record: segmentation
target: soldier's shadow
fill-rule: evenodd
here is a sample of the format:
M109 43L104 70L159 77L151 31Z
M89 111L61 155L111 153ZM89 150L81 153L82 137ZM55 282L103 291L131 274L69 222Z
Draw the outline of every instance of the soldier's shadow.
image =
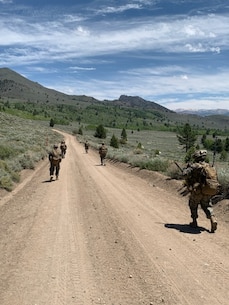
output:
M50 181L50 179L42 181L42 183L50 183L56 181L54 180Z
M170 229L174 229L179 231L183 233L194 234L200 234L205 231L209 231L202 227L193 228L189 226L191 225L187 224L168 224L168 223L164 225L166 228Z

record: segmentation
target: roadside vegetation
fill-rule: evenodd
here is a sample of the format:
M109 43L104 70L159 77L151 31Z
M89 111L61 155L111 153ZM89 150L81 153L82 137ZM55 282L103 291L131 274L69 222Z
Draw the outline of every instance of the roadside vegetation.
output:
M68 125L55 125L50 127L50 122L25 119L0 111L0 188L10 191L14 188L14 185L20 181L20 172L24 169L34 169L38 161L45 159L53 143L62 141L62 136L53 131L52 127L67 132L76 136L77 140L83 143L87 140L91 148L97 150L100 144L104 141L109 148L107 158L115 162L123 162L128 164L133 167L155 171L162 173L173 179L181 179L181 174L180 169L175 165L174 160L183 168L190 159L193 149L201 149L206 148L209 152L209 163L215 163L217 169L219 178L224 190L227 190L229 181L229 174L227 157L229 148L227 136L218 136L214 131L206 130L202 130L200 134L188 124L186 124L177 129L177 132L171 131L147 130L103 127L103 124L95 125L84 124L77 122L73 122Z
M15 183L20 182L20 172L24 169L34 169L37 162L47 157L47 154L53 144L53 143L61 141L62 137L51 129L48 125L43 124L30 120L26 120L0 112L0 188L10 191L14 188Z
M86 126L80 126L80 134L75 130L76 136L79 141L83 143L87 140L92 148L97 150L102 141L109 147L107 158L115 162L122 162L127 163L131 166L163 173L172 179L182 179L182 172L175 163L179 165L181 169L185 167L187 163L192 161L192 154L197 149L208 149L208 162L216 167L223 192L228 193L229 176L228 157L228 137L224 136L218 136L212 131L206 130L205 134L200 134L192 129L188 123L175 132L146 130L138 131L120 129L106 128L106 139L95 137L95 132ZM125 141L123 138L123 133L125 136Z

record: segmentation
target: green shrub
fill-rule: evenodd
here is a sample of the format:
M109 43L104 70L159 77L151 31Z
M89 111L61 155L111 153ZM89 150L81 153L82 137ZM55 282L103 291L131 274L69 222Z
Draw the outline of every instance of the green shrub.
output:
M219 183L221 184L222 191L225 193L228 193L229 189L229 169L227 168L223 168L218 170L217 171Z
M2 160L0 160L0 171L3 170L3 171L7 171L8 170L8 166L6 162Z
M80 135L83 135L83 131L81 126L78 131L79 136Z
M110 141L110 146L114 147L115 148L119 148L119 145L117 137L116 138L114 134L113 134Z
M35 167L35 166L34 162L29 154L25 154L23 155L22 155L19 161L23 169L34 169Z
M5 176L1 176L0 179L0 187L6 189L8 191L12 191L13 187L13 185L11 177L8 175L3 175Z
M143 154L143 150L141 148L137 148L134 150L134 154L139 155L139 154Z
M16 172L12 172L11 175L12 180L17 183L20 182L20 173Z
M155 149L154 154L156 156L160 155L162 153L157 149Z
M157 158L150 160L143 160L135 161L133 165L139 167L141 169L145 169L153 171L164 172L166 172L168 168L169 164L169 162L168 160L164 160Z
M137 149L144 149L144 147L140 141L137 146Z
M186 163L192 161L192 157L196 149L194 148L196 147L191 147L187 152L185 156L185 159L184 160Z
M106 130L102 124L100 124L100 125L96 127L96 130L94 136L95 137L102 139L105 139L106 137L106 132L107 134Z
M127 142L127 140L125 139L121 139L119 140L120 144L121 144L125 145Z
M5 159L9 158L15 155L16 155L16 151L12 148L8 146L0 145L0 158L4 160Z
M224 149L221 153L220 158L221 161L226 161L228 156L227 157L227 153Z
M179 180L182 179L182 173L178 167L173 163L171 163L168 167L167 172L167 176L168 176L173 179Z

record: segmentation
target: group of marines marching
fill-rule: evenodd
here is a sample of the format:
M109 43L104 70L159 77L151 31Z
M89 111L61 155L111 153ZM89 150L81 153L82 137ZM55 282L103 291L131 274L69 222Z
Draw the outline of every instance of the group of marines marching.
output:
M197 222L198 216L198 207L200 206L204 212L206 216L210 221L210 232L213 233L217 230L217 221L213 211L212 204L212 197L216 194L218 190L211 192L208 190L207 192L207 177L203 169L210 166L206 161L207 154L207 150L197 150L193 155L193 163L188 165L183 171L183 178L187 189L189 194L189 207L192 220L189 225L193 228L197 228L198 226ZM54 176L58 181L60 170L60 166L61 160L66 156L67 146L64 140L62 140L59 147L59 145L55 143L52 150L49 154L50 168L50 181L54 181ZM101 165L105 166L105 160L108 150L104 142L103 142L99 148L99 153ZM88 155L89 148L89 144L87 140L84 144L85 152ZM216 180L218 179L216 176L216 171L214 167L210 168L215 174ZM218 183L217 188L219 188L219 184L217 180L216 183Z

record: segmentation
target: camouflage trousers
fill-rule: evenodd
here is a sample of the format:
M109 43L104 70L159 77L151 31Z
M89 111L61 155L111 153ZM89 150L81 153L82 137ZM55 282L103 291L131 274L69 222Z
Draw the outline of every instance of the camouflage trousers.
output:
M100 154L100 158L101 164L103 164L106 156L106 154Z
M198 217L198 206L200 205L206 216L209 220L211 217L212 216L214 216L211 200L211 196L202 194L201 192L197 193L195 192L191 192L189 200L189 206L191 214L191 218L193 219L197 219Z
M55 171L55 174L58 178L60 169L60 164L59 162L57 163L50 162L50 176L53 176Z

